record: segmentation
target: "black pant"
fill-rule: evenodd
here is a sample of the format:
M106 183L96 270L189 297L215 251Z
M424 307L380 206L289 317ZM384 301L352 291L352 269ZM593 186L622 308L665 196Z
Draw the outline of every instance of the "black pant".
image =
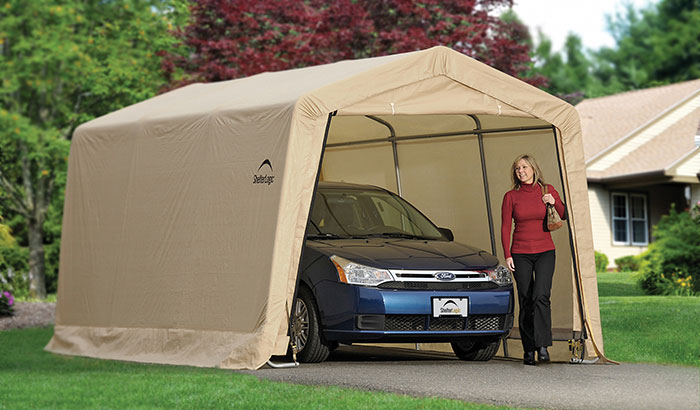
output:
M519 328L524 352L533 351L539 347L552 346L551 306L550 297L555 264L555 250L532 254L512 254L515 269L514 276L516 283L520 309L519 316Z

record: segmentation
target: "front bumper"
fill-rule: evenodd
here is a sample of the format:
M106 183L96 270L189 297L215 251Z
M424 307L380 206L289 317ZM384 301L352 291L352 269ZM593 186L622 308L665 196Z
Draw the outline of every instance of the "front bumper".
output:
M509 333L513 325L513 286L493 289L465 290L404 290L357 286L326 281L321 283L314 289L320 313L322 326L326 340L350 343L363 341L388 342L445 342L476 337L501 337ZM447 298L468 298L468 317L433 317L432 299L436 297Z

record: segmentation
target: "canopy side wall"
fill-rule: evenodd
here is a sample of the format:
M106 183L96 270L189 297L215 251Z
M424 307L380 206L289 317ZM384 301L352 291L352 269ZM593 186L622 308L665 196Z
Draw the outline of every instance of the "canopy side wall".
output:
M278 331L265 325L272 318L279 327L279 310L284 317L284 282L281 292L270 278L276 262L271 256L279 219L284 183L280 180L286 166L293 106L269 111L263 123L225 113L205 116L195 121L166 121L128 127L106 127L77 131L73 140L66 199L55 336L47 347L52 352L127 360L214 367L225 360L228 367L260 367L271 355Z

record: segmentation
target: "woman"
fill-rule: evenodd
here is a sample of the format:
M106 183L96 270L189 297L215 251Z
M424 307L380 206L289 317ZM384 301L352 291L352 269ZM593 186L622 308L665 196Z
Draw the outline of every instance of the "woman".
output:
M549 232L545 231L543 224L546 213L546 204L553 204L560 215L564 215L565 206L554 188L544 182L540 168L534 158L528 155L521 155L515 159L511 169L512 189L504 195L502 206L501 238L507 266L515 278L520 308L519 319L519 328L524 352L524 364L535 365L535 350L541 363L549 361L547 347L552 345L551 316L550 296L555 264L555 247ZM511 222L516 222L511 245ZM543 187L547 187L547 194L543 194Z

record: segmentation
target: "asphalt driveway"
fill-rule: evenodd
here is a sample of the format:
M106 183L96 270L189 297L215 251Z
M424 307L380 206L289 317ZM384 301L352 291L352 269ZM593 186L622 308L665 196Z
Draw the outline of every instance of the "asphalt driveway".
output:
M700 368L642 364L602 365L575 365L559 363L525 367L520 360L497 359L487 362L464 363L450 355L372 347L342 346L333 352L327 361L319 364L303 364L297 368L275 369L265 366L260 370L243 372L265 379L307 385L332 385L365 390L391 392L410 395L449 398L470 402L523 407L568 409L700 409Z

